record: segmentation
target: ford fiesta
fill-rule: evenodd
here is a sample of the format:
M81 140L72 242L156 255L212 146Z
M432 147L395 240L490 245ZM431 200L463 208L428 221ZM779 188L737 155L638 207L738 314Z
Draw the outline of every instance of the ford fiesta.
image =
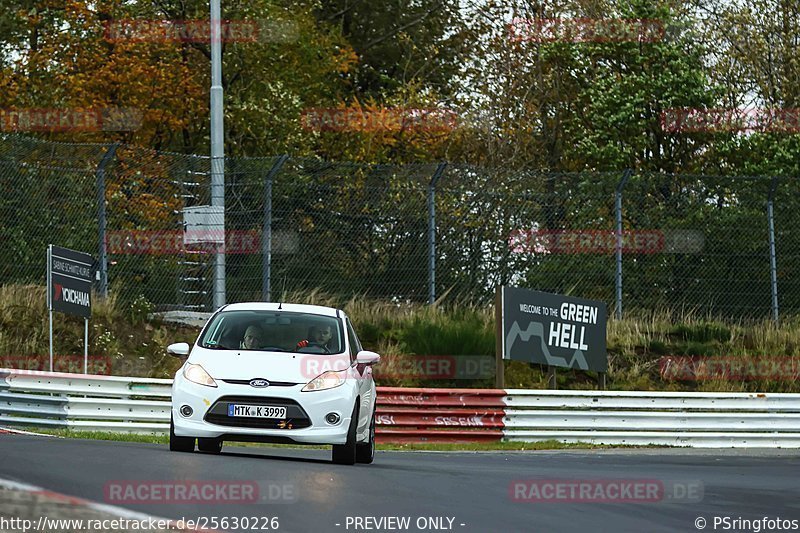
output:
M372 463L374 458L376 389L372 377L372 366L380 361L379 354L363 350L350 321L343 311L321 306L269 303L238 303L222 307L210 318L193 347L184 342L168 346L168 353L185 359L173 382L170 436L170 451L194 452L196 440L200 452L220 453L224 441L234 441L333 445L332 460L338 464Z

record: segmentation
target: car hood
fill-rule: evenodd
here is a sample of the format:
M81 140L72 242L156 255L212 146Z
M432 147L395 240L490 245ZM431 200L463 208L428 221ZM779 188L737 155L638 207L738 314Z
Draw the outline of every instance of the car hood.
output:
M195 345L187 362L201 365L214 379L225 380L246 380L261 378L271 381L279 381L297 383L307 383L326 370L343 370L351 364L347 355L329 355L307 354L261 351L229 350L208 350Z

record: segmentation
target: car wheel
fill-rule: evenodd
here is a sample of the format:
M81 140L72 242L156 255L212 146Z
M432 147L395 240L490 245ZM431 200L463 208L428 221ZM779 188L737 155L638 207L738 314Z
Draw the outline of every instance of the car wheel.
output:
M337 464L352 465L356 463L356 431L358 423L358 404L355 405L352 413L350 425L348 430L346 443L342 445L333 445L332 454L332 461Z
M171 417L170 426L169 447L170 451L187 452L193 452L195 445L195 439L191 437L183 437L175 435L174 430L174 424Z
M356 461L360 463L370 464L374 461L375 451L375 433L376 415L373 413L370 424L368 440L366 443L357 444L356 449Z
M202 452L218 454L222 451L223 442L221 439L207 438L198 438L198 450Z

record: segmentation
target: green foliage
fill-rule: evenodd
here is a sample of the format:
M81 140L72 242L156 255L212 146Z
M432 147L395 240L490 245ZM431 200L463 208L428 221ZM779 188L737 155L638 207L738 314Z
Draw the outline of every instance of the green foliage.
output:
M664 342L657 340L651 340L648 347L648 351L660 355L665 355L669 353L669 349L668 345Z
M508 361L503 363L505 364L505 382L506 388L533 389L544 389L548 387L548 381L546 372L537 365L532 365L518 361Z
M404 352L410 354L433 355L493 355L495 351L495 340L493 323L487 320L486 314L467 308L453 313L443 312L436 309L431 309L418 314L405 324L400 332L399 339Z
M701 322L696 324L679 324L674 326L668 333L670 335L686 341L694 341L700 343L707 343L711 341L717 341L721 343L726 343L730 341L731 337L731 332L730 328L720 323L706 322Z
M155 306L143 295L139 295L129 304L129 314L132 324L138 324L143 322L147 319L148 315L155 310Z
M372 322L358 322L358 330L359 338L364 346L377 346L381 343L394 343L399 341L400 331L397 327L397 325L385 318L376 323Z
M352 45L360 59L359 66L348 77L358 93L365 97L384 97L420 79L429 87L450 87L450 91L458 90L455 81L465 44L463 35L458 32L461 16L458 2L433 0L400 3L376 2L369 0L321 0L316 11L318 20L335 26Z
M708 343L698 342L688 342L684 343L674 343L672 351L674 354L686 356L710 356L718 353L718 348Z
M153 320L132 321L131 309L119 303L113 293L108 299L99 298L97 294L92 295L93 313L89 323L89 371L128 376L171 378L179 366L177 359L166 355L166 346L173 342L192 341L198 333L197 329L164 324ZM6 305L0 309L0 364L11 364L16 367L37 370L49 370L48 314L46 307L44 286L4 285L0 289L0 298ZM55 366L56 370L83 372L84 322L80 317L54 313L54 340Z

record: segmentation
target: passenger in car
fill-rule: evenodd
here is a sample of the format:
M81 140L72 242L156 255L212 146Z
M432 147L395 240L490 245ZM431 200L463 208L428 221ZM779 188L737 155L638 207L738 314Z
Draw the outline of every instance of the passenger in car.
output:
M331 347L329 346L332 336L331 325L325 326L311 326L309 329L308 339L298 342L297 347L300 348L311 345L320 347L330 351Z

